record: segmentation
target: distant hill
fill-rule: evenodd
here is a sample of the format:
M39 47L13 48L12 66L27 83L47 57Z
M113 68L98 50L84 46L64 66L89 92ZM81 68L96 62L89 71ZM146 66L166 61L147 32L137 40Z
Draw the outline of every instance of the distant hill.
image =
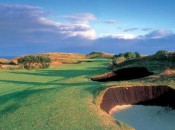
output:
M112 59L112 58L114 54L111 54L103 52L92 52L87 55L88 58L93 58L91 59L96 58L108 58Z
M110 58L110 60L113 56L113 54L106 53L102 52L92 52L86 55L84 54L68 53L64 53L52 52L50 53L45 53L37 54L33 54L31 55L36 55L49 56L51 60L51 66L57 66L63 64L71 64L80 63L78 62L82 60L80 59L87 59L85 58L89 59L102 58ZM13 59L12 58L12 62L16 63L17 65L17 60L22 57L27 56L25 55L21 56L19 56Z
M49 53L35 54L32 55L39 55L46 56L50 57L51 61L51 66L57 66L63 64L71 64L78 63L78 59L81 59L86 58L86 55L81 54L69 53L60 53L54 52L53 53ZM17 65L17 60L22 57L27 56L25 55L17 57L13 59L12 58L12 62L16 63Z
M6 64L10 62L10 60L2 58L0 58L0 63L2 64Z

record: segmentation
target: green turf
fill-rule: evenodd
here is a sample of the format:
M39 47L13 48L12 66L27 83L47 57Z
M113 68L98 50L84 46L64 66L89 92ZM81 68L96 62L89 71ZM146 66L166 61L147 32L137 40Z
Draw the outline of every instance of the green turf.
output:
M104 130L102 129L110 130L124 128L124 130L126 126L119 122L115 125L111 124L112 118L104 114L98 114L101 113L105 113L101 111L98 105L94 104L95 97L97 92L102 89L103 85L97 82L93 82L89 80L90 76L97 74L106 73L106 67L109 61L107 60L99 60L97 61L93 60L93 62L87 62L79 64L61 66L57 68L53 68L42 70L1 70L0 73L0 130Z
M170 58L166 57L168 58L164 60L158 59L154 59L154 57L153 56L150 56L146 57L137 59L129 60L115 65L110 69L113 70L117 70L122 68L133 67L146 67L149 71L154 73L154 75L148 77L132 80L125 81L111 82L106 83L105 86L125 86L150 85L166 85L170 86L170 87L175 89L175 74L167 75L160 75L168 69L175 70L175 63L170 61Z

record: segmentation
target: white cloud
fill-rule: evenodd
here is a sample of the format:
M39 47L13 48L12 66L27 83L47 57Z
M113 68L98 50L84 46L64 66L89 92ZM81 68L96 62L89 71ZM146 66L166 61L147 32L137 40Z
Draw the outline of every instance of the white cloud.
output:
M90 39L94 39L96 38L96 34L95 30L92 29L88 23L88 21L90 21L91 20L90 15L88 19L87 17L85 21L85 19L86 18L82 19L81 18L82 22L79 20L80 21L76 21L76 23L61 23L49 20L47 18L43 18L43 17L39 19L40 22L44 24L56 27L56 31L57 31L62 34L63 34L67 37L74 37L79 36L77 37L82 37ZM55 31L55 29L51 29L54 31ZM87 15L86 13L85 16Z
M25 42L30 40L32 44L36 41L38 42L41 38L41 41L47 37L54 37L51 35L57 35L56 39L63 39L71 37L80 37L90 39L94 39L96 38L96 34L95 30L92 29L88 23L91 21L95 20L95 16L94 15L89 13L83 14L78 14L66 17L73 20L77 22L63 23L51 20L49 20L46 16L49 14L46 12L44 12L42 8L25 5L18 5L4 4L0 4L0 29L1 27L0 36L8 39L5 40L9 41L9 39L12 39L12 34L16 42L19 41ZM48 40L53 40L51 39L46 39L45 42L50 41Z
M115 34L111 35L104 35L101 37L109 37L117 39L122 39L127 40L131 39L129 40L134 39L138 38L137 37L136 35L132 34Z
M96 20L96 16L95 18L94 14L88 13L81 13L79 14L66 15L62 17L74 23L85 23L86 24L90 22L91 21L95 21Z
M50 25L53 26L58 27L62 24L61 23L53 21L43 17L39 17L38 20L38 22L42 23L46 25Z
M77 37L82 37L90 39L94 39L96 38L96 34L95 30L92 29L89 25L85 24L61 24L63 25L59 26L59 28L61 32L62 33L66 35L68 36L66 37L74 37L79 36Z

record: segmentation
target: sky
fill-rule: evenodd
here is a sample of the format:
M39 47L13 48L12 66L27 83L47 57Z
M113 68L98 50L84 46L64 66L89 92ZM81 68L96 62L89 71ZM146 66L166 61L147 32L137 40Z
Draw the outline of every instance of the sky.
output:
M64 52L81 53L85 54L94 51L100 51L117 54L128 51L136 51L142 54L152 54L159 50L163 50L174 51L175 45L175 14L174 16L175 8L175 0L99 0L28 0L0 0L0 45L1 47L0 56L15 56L19 55L49 52Z

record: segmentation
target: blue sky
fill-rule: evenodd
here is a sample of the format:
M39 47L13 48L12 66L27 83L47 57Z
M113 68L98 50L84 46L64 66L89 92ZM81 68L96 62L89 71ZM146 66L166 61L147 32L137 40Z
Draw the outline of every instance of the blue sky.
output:
M175 0L99 0L51 0L53 1L45 0L30 0L32 1L24 0L5 0L0 2L0 40L1 50L0 55L5 56L14 55L29 54L47 52L64 52L87 53L94 51L103 51L111 53L119 53L127 51L137 51L144 54L151 54L161 49L165 49L170 51L174 51L175 45L175 25L174 27L175 18L174 14L175 10Z

